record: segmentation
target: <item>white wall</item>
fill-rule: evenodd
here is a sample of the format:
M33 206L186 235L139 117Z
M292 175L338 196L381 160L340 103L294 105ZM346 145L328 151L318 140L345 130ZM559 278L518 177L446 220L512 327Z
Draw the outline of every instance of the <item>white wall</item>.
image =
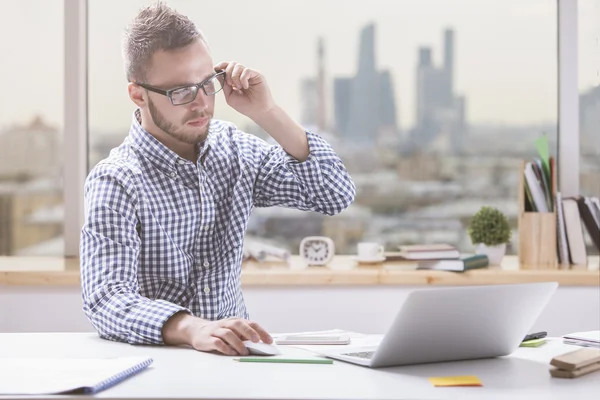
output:
M368 333L383 332L391 321L408 292L419 287L412 286L284 287L261 287L251 286L244 290L247 305L252 319L258 322L271 332L287 332L339 328ZM87 331L93 330L82 312L79 287L0 286L0 332ZM557 336L571 332L600 329L600 287L569 287L560 287L531 330L547 330L551 336Z

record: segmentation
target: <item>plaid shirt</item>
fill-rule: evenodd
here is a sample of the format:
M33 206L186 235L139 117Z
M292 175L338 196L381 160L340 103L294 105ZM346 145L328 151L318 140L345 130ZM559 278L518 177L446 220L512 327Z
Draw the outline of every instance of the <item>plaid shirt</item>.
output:
M239 131L231 123L212 120L207 139L199 148L199 157L196 163L183 159L162 144L141 127L137 109L128 137L91 171L85 182L85 203L86 215L81 237L81 273L83 310L102 338L138 344L163 344L161 331L164 324L175 312L184 311L207 320L216 320L231 317L248 318L240 284L241 264L244 236L249 216L253 207L283 206L334 215L348 207L354 199L355 187L340 159L324 139L307 131L310 154L306 161L300 163L277 145L270 145L259 138Z

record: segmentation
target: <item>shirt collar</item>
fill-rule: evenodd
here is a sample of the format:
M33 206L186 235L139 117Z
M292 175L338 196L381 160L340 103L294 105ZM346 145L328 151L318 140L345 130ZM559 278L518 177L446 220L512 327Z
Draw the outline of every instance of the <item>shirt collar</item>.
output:
M174 168L182 160L186 161L158 140L141 126L141 114L139 109L136 109L134 113L132 123L129 134L135 144L144 154L148 158L154 163L160 166L168 168ZM199 160L203 160L206 156L210 148L214 146L215 141L214 124L210 123L207 139L198 145Z

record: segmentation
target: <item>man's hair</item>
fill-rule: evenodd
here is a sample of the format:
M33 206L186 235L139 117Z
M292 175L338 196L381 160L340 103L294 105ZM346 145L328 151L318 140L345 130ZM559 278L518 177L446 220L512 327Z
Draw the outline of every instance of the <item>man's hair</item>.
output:
M146 74L150 67L152 56L157 50L173 50L183 48L200 39L208 46L202 33L189 18L179 13L164 3L160 1L152 5L142 8L126 30L123 45L123 55L125 72L128 81L136 81L145 82Z

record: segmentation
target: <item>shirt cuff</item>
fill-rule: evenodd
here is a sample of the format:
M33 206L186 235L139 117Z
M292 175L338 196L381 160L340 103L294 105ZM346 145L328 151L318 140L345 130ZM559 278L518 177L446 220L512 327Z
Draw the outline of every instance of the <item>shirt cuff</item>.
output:
M147 300L137 305L131 316L133 321L129 335L128 342L132 344L164 344L162 333L162 329L165 323L175 314L182 311L192 314L188 309L164 300Z
M288 153L286 153L286 160L288 164L300 164L309 163L315 160L316 158L321 160L325 159L325 160L329 159L333 161L337 160L338 158L336 154L329 144L323 138L316 134L309 131L305 131L306 133L309 150L309 154L308 158L304 161L300 161Z

